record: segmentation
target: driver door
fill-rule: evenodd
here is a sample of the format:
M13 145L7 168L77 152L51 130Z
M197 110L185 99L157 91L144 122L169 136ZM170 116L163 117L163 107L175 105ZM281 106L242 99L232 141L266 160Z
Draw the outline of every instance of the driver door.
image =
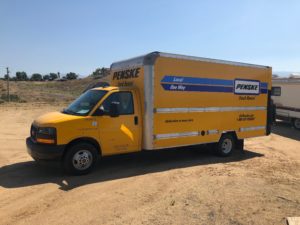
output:
M98 117L98 123L100 142L103 155L117 154L122 153L133 152L141 150L141 114L139 106L137 100L137 94L133 91L117 91L119 92L114 92L105 99L101 105L99 109L104 112L104 115ZM117 112L111 113L112 108L116 108ZM117 107L112 107L113 104Z

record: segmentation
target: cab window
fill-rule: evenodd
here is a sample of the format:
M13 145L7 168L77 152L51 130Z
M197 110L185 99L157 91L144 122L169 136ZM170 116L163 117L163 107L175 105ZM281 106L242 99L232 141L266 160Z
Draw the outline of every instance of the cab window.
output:
M63 113L67 114L83 116L88 115L88 114L101 99L103 97L104 97L107 92L108 91L100 90L89 90L84 93L72 103L65 109L64 108Z
M134 114L134 108L133 101L133 97L131 92L118 92L111 94L102 104L100 107L105 113L105 115L108 115L110 111L110 107L112 103L116 104L118 106L118 110L120 115L127 115Z
M279 87L273 86L272 88L271 95L274 96L281 96L281 87Z

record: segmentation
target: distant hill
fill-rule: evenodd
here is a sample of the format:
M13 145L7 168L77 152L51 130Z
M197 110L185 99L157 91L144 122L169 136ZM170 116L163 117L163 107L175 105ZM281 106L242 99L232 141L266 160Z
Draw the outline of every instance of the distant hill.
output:
M300 74L300 72L286 71L273 71L274 76L275 74L281 77L288 77L292 74Z
M78 80L56 81L10 81L10 94L13 96L10 98L18 102L33 102L31 103L40 102L52 104L53 103L71 102L77 97L89 86L100 81L99 79L94 79L91 77L86 77ZM6 81L0 80L0 99L6 98L7 88ZM101 79L101 81L108 81L105 79Z

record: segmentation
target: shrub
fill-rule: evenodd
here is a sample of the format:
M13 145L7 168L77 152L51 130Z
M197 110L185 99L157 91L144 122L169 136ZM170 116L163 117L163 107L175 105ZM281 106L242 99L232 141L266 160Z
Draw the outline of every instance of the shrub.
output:
M10 101L13 102L20 102L21 100L18 95L14 94L11 94L10 97ZM6 94L2 94L0 99L3 101L8 101L8 98Z

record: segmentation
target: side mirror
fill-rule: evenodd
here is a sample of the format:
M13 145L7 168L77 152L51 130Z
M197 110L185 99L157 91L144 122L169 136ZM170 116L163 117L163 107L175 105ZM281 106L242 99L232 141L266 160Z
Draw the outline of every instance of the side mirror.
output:
M117 102L112 102L110 106L110 110L109 115L112 117L118 117L119 115L119 108L118 110L119 103Z
M94 116L101 116L105 115L105 111L103 109L99 108L97 108L93 115Z

